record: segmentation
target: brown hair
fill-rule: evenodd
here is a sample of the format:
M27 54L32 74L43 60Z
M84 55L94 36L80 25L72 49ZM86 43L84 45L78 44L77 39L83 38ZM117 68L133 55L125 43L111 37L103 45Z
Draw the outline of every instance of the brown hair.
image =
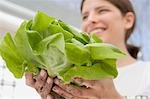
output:
M136 23L136 15L132 5L130 1L128 0L105 0L109 2L118 8L121 12L123 16L127 14L128 12L132 12L134 14L135 18L134 23L132 27L133 28L128 29L126 35L125 36L125 40L126 46L128 50L128 51L132 57L136 58L137 60L137 55L139 51L139 48L133 45L131 45L127 44L127 41L132 33L135 27ZM84 0L82 0L81 5L81 9L80 7L81 11L82 12L84 2L86 1Z

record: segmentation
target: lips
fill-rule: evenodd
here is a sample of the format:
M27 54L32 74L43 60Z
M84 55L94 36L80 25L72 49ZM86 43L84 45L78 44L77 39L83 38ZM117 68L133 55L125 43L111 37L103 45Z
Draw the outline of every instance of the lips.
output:
M92 29L88 32L91 33L102 33L107 29L105 28L93 28L95 29Z

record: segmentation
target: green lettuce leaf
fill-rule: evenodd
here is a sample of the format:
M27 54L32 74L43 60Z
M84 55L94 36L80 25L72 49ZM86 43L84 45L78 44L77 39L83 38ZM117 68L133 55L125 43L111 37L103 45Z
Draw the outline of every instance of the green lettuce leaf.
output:
M70 63L77 65L80 65L78 66L88 63L90 60L90 55L86 49L84 49L84 47L76 45L72 43L66 43L66 46L65 44L67 58Z
M47 37L47 34L44 32L47 31L47 29L50 23L51 23L56 20L54 19L56 18L54 18L50 16L49 16L43 12L39 11L38 11L33 19L32 26L30 27L32 31L33 30L34 30L40 33L42 34L40 35L44 38Z
M3 40L0 44L0 52L2 57L5 61L7 66L11 73L12 72L16 78L20 78L22 77L25 70L24 62L24 58L20 55L17 49L11 36L10 33L6 33L6 34L3 39Z
M67 24L62 21L50 16L43 12L38 11L33 19L28 21L24 21L20 26L16 32L14 38L8 32L0 43L0 53L5 62L7 67L13 74L16 78L22 78L25 72L33 72L36 76L41 68L47 70L49 76L53 77L57 77L62 80L66 83L70 83L74 77L80 77L89 80L97 80L105 78L115 78L118 73L116 67L116 60L119 58L124 56L125 54L116 47L109 44L103 43L101 39L94 34L90 35L84 32L79 32Z
M63 81L66 81L63 83L70 83L70 82L73 78L78 77L88 80L98 80L106 78L112 78L116 77L117 74L115 70L115 72L113 71L115 73L112 73L112 69L109 69L110 66L106 66L109 65L103 62L98 62L100 63L97 63L91 66L75 66L71 68L68 70L67 71L67 72L61 74L60 72L61 76L62 74Z
M125 56L125 54L119 50L119 49L112 45L104 43L91 43L93 44L89 44L85 45L85 48L88 49L88 50L91 54L91 56L93 60L98 60L111 59L115 59Z

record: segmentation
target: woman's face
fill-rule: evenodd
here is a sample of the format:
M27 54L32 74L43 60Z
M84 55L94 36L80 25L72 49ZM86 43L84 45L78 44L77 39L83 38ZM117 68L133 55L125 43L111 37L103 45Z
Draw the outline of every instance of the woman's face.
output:
M125 35L126 30L132 27L134 19L133 15L132 13L126 14L124 17L121 13L119 9L112 4L110 3L106 0L85 0L84 5L83 3L82 16L82 30L89 33L89 34L94 33L95 33L100 37L102 38L104 42L110 43L116 45L118 45L118 43L124 43Z

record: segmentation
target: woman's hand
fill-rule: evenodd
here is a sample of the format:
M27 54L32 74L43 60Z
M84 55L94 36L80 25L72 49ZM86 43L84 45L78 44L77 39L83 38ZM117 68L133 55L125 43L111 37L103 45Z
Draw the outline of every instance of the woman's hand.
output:
M112 79L95 80L84 80L80 78L77 78L72 81L75 83L83 86L85 87L78 87L72 84L64 85L60 80L56 79L55 78L54 82L56 85L51 89L55 92L66 99L123 99L123 97L117 92L113 83Z
M40 95L42 99L47 99L48 96L50 98L48 99L52 99L52 95L49 93L51 93L51 89L53 84L53 78L48 77L48 75L46 71L45 70L41 70L39 74L40 75L38 75L35 77L34 78L32 73L26 73L25 78L26 76L26 83L27 85L32 87L36 89L36 90Z
M80 78L77 78L73 80L73 82L79 85L84 86L82 87L78 87L72 84L64 85L61 81L57 79L53 80L52 78L48 77L48 75L46 71L45 70L41 70L38 76L35 77L34 78L32 73L27 73L26 76L26 84L36 89L39 94L40 94L42 99L63 99L61 98L64 97L66 99L123 99L121 95L119 95L114 86L112 79L96 80L84 80ZM55 95L52 95L53 92ZM56 92L57 94L55 94ZM59 96L57 95L61 95ZM53 84L54 83L56 84Z

